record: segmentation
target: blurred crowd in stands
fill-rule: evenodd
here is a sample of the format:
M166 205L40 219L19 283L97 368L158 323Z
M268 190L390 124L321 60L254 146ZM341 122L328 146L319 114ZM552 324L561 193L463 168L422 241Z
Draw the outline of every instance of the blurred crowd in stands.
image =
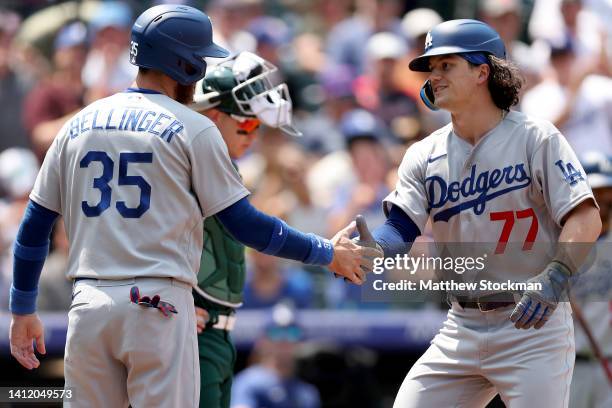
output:
M419 99L419 91L427 75L408 70L408 61L422 52L427 31L439 22L454 18L479 18L495 28L505 42L509 57L521 68L525 81L522 97L515 109L550 120L562 131L579 155L593 149L612 155L612 3L607 0L458 0L454 2L405 0L229 0L185 1L179 2L201 8L211 16L216 42L236 52L246 50L255 52L279 67L276 82L287 82L294 105L294 121L304 137L291 138L274 129L261 128L255 147L238 164L255 206L299 228L329 237L361 212L373 228L385 221L380 202L395 186L397 168L407 147L449 121L448 113L429 111ZM5 306L12 273L12 244L41 160L64 120L90 102L128 88L137 71L128 61L130 29L134 18L147 7L165 1L6 1L0 11L0 254L0 302ZM244 308L266 308L285 300L300 308L378 308L407 307L361 302L359 289L332 278L327 271L291 263L248 250L248 277ZM69 247L61 222L53 234L52 251L43 271L38 307L42 310L67 310L71 285L63 276Z

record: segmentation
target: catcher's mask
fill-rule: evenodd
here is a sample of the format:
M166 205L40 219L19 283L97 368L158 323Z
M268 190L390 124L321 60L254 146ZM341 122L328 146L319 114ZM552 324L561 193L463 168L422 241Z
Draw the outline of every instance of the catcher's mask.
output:
M265 125L279 129L292 136L302 136L300 132L292 125L292 104L286 83L274 86L271 79L271 74L278 70L275 66L262 58L250 52L244 51L210 69L204 79L197 84L194 99L195 103L190 107L195 110L201 111L213 108L238 117L255 118Z

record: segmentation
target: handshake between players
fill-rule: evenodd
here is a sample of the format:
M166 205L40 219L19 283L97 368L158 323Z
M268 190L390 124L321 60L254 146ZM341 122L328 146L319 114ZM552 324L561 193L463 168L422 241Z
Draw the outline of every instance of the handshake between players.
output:
M338 232L331 240L334 250L334 258L328 268L338 276L342 276L353 283L360 285L366 280L366 273L373 270L375 258L383 257L383 252L377 244L369 231L364 216L358 215L355 220L345 228ZM350 239L350 235L356 231L359 233L359 239Z

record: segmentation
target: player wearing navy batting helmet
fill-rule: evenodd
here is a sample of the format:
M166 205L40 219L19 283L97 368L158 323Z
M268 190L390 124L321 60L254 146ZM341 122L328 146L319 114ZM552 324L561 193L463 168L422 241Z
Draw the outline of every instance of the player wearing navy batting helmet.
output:
M522 82L517 70L506 58L504 45L497 32L484 23L474 20L452 20L438 24L427 34L424 54L410 61L411 70L430 72L421 94L423 102L431 108L450 111L452 122L409 147L399 168L396 189L382 202L388 221L374 231L374 239L390 257L411 244L430 221L435 242L461 243L460 249L469 251L476 244L485 251L487 280L478 282L477 290L469 291L448 284L462 276L459 269L449 271L446 284L450 308L446 322L428 349L409 371L399 390L394 404L394 408L439 407L485 407L497 393L510 408L534 406L567 407L574 357L573 328L566 292L570 279L586 256L570 243L593 243L599 234L601 223L595 201L579 161L564 137L551 123L526 116L511 109L517 102Z
M140 69L131 88L90 104L66 122L49 148L39 173L14 246L14 273L10 302L12 317L10 333L11 354L28 370L40 365L34 352L33 340L38 352L45 353L43 327L35 311L38 280L48 250L50 230L61 213L70 242L67 277L73 281L73 298L69 313L64 366L65 386L74 393L69 405L77 407L161 406L166 407L191 407L198 406L200 382L195 312L191 290L196 285L203 245L203 220L215 215L236 240L265 253L318 265L328 265L332 271L360 285L378 250L348 237L355 228L354 223L337 234L331 241L313 234L304 234L281 221L258 211L247 202L249 193L233 165L220 132L211 120L190 109L196 82L206 76L206 57L227 57L228 52L213 42L211 23L207 15L188 6L161 5L148 9L135 21L132 31L130 61Z

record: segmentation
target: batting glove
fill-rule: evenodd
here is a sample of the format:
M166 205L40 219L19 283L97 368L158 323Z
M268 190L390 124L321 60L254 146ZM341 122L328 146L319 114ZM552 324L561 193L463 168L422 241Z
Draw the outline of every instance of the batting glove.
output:
M140 296L139 288L137 286L133 286L130 291L130 301L140 306L147 307L155 308L159 310L165 317L169 317L171 313L177 314L178 312L174 306L170 303L160 300L160 295L155 295L151 298L148 296Z
M377 257L382 257L384 256L382 248L374 239L368 228L364 215L357 215L355 220L356 222L356 226L359 236L352 239L354 243L362 247L368 247L376 249L379 253L378 256L374 257L365 257L366 265L361 265L361 268L364 272L364 283L367 278L367 273L372 272L374 265L374 259ZM344 281L349 281L346 277ZM335 274L337 279L339 276Z
M358 239L357 237L352 240L358 245L364 247L368 247L376 249L379 253L380 257L384 256L383 255L383 251L381 247L375 240L368 228L365 218L361 215L357 215L356 220L356 225L359 235ZM369 261L367 265L362 265L361 268L366 274L373 271L374 265L374 261L375 257L365 257Z
M526 282L541 285L541 290L536 291L532 290L526 291L510 316L510 320L514 323L517 329L527 329L531 327L538 329L542 327L548 320L556 308L559 302L569 286L569 280L572 274L570 269L564 264L555 260L548 264L544 271Z

